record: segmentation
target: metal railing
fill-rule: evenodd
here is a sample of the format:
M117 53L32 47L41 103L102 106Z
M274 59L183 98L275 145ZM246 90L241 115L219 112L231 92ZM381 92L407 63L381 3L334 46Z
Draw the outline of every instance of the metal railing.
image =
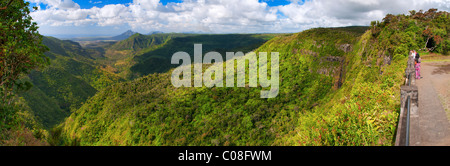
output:
M411 98L409 94L407 97L407 114L406 127L405 142L405 146L409 146L410 132L410 112ZM408 78L408 86L411 86L411 79L412 73L409 73Z
M410 146L411 119L412 117L414 122L414 117L415 116L411 117L412 112L414 115L416 107L415 103L417 102L418 92L417 86L415 86L415 69L412 64L414 59L410 57L405 73L406 80L401 88L401 111L399 117L398 125L395 144L397 146ZM414 127L413 130L414 132Z
M407 98L407 119L406 124L407 122L406 127L406 141L405 146L409 146L409 141L410 133L409 135L410 129L410 109L411 99L409 95Z

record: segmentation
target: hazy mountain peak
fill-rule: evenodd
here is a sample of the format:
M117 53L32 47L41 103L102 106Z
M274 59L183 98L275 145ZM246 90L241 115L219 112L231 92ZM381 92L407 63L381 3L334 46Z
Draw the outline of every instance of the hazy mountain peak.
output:
M131 30L127 30L126 32L122 33L122 35L125 34L133 34L137 33Z
M128 38L133 35L137 33L138 32L131 31L133 30L129 30L117 36L111 37L111 39L116 40L123 40Z

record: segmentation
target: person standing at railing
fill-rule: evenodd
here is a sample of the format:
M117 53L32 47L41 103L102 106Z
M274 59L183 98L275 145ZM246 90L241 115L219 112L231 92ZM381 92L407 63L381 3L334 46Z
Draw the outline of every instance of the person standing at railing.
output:
M420 74L420 70L421 66L420 67L421 59L419 53L418 53L414 50L413 49L413 54L415 57L415 65L416 75L416 79L418 79L422 78Z

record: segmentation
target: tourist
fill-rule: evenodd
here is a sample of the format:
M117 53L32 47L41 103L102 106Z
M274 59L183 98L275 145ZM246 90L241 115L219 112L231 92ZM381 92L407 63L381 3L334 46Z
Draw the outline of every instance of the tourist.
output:
M416 75L416 79L418 79L422 78L420 74L420 69L421 65L420 67L421 59L419 53L417 53L414 49L413 53L414 51L415 59L415 65Z

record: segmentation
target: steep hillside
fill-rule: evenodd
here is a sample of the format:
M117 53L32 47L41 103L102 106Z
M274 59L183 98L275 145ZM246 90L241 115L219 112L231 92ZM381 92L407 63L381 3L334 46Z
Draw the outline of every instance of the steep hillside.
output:
M128 82L113 85L98 93L55 130L61 140L67 144L90 145L392 145L398 117L399 105L399 88L403 81L406 58L410 49L418 50L431 36L435 39L442 39L433 46L437 48L447 48L449 17L448 13L432 11L418 12L411 15L389 15L381 22L373 22L369 30L362 35L358 29L346 28L318 28L291 35L276 37L258 48L256 52L280 52L280 86L277 98L265 99L260 98L261 87L207 88L174 88L170 81L171 71L160 74L153 74ZM433 49L438 52L446 49Z
M118 42L112 46L111 45L111 49L118 50L132 50L137 52L138 51L142 50L142 49L151 47L152 48L158 45L160 45L164 43L173 36L169 35L144 35L137 33L128 38Z
M123 78L130 80L152 73L159 73L164 72L176 66L170 64L170 58L175 52L182 51L193 53L193 43L204 43L204 49L210 51L214 50L223 53L227 50L241 50L247 53L261 45L266 41L277 35L278 34L260 34L256 35L242 34L210 35L171 33L159 33L148 35L143 35L138 33L125 40L120 41L110 46L104 47L105 51L104 58L98 58L97 60L105 70L118 75Z
M36 120L44 127L48 129L52 127L56 124L59 124L66 117L70 115L70 112L63 110L56 99L48 95L35 85L31 89L26 92L19 95L24 98L25 102L29 107L31 112L36 116ZM29 79L26 79L31 82L33 82Z
M119 77L101 70L94 61L94 57L98 57L101 53L95 50L82 48L78 43L66 40L61 40L50 37L43 37L43 43L51 49L45 54L51 58L51 65L45 69L31 72L26 79L35 85L30 90L19 95L24 98L26 102L37 117L38 121L42 123L44 127L49 128L58 123L70 114L71 109L75 110L79 108L85 100L92 96L99 90L107 86L120 81Z
M100 53L89 50L83 49L79 43L68 40L60 40L56 38L50 37L44 37L43 40L44 45L45 45L51 50L47 52L44 54L53 59L57 57L59 54L59 56L72 57L77 57L77 56L89 59L92 59L96 57L101 57Z
M117 75L128 80L136 77L133 77L133 73L130 69L133 65L137 63L135 57L152 51L159 48L165 47L165 44L173 38L191 36L193 36L188 34L170 33L157 33L148 35L144 35L137 33L124 40L113 43L114 44L103 42L91 42L85 46L89 48L97 50L102 50L104 53L104 58L99 58L95 60L98 62L103 70L104 70ZM177 46L169 45L167 47L172 48Z
M13 105L9 106L0 106L0 146L46 146L50 145L46 141L46 139L49 135L47 131L43 129L42 123L39 122L33 112L28 106L22 98L15 97Z
M296 126L281 139L276 141L276 144L289 145L393 145L397 126L400 97L400 87L403 83L405 65L409 50L430 50L444 54L449 45L444 41L450 41L449 30L450 21L448 12L437 12L434 8L425 12L410 11L411 15L387 15L382 22L372 22L370 30L363 35L353 48L353 56L347 56L344 69L344 81L341 88L330 95L326 103L315 108L311 112L300 117L293 125ZM435 49L429 48L425 43L430 37L440 40L434 44Z
M135 78L133 73L130 69L136 62L135 56L146 56L148 53L158 49L167 50L176 50L179 46L171 44L166 45L169 41L176 40L183 40L196 35L186 34L169 33L165 34L157 34L147 35L135 34L127 39L117 42L86 42L81 45L79 43L68 40L61 40L51 37L44 37L43 42L51 50L45 53L51 60L51 66L45 69L39 71L35 71L29 74L29 80L35 85L31 90L22 94L21 95L34 112L38 119L45 127L49 128L57 123L69 115L71 111L79 108L88 98L92 96L99 90L116 83L129 79ZM197 40L201 43L203 39L210 43L214 42L217 48L221 48L221 45L227 45L227 40L218 40L204 37ZM153 67L166 69L173 66L167 66L162 61L156 63ZM232 35L239 39L249 35Z

